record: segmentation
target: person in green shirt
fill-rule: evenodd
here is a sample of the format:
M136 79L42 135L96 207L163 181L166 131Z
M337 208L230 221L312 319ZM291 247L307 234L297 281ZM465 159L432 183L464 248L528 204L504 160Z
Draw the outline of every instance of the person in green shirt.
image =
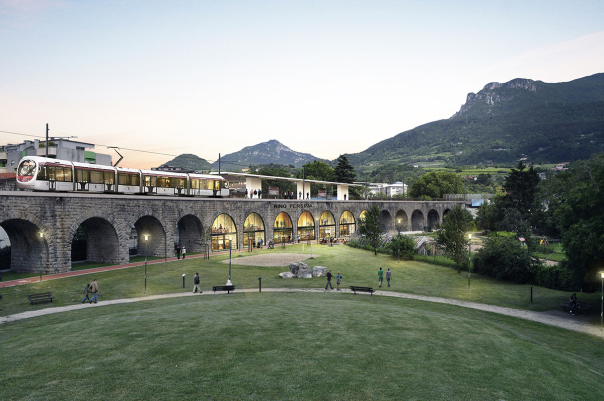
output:
M378 272L378 277L379 287L383 286L382 285L383 279L383 271L381 267L380 268Z

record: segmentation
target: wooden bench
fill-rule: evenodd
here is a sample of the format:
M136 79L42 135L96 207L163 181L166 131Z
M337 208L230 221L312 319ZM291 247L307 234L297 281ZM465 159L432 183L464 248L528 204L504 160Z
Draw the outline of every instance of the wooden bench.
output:
M227 291L229 295L230 293L230 291L234 291L235 290L235 286L233 285L225 285L223 286L213 286L213 288L212 288L214 293L217 291Z
M584 312L587 311L591 310L591 303L586 302L578 301L576 306L574 310L576 314L580 311ZM569 310L570 312L570 306L571 308L570 302L565 302L567 303L561 304L563 311Z
M48 301L53 302L54 297L52 296L51 292L47 292L43 293L33 294L28 295L28 298L32 305L36 302L46 302Z
M371 295L375 292L372 287L353 286L350 286L350 289L356 294L357 291L362 292L367 292L371 293Z

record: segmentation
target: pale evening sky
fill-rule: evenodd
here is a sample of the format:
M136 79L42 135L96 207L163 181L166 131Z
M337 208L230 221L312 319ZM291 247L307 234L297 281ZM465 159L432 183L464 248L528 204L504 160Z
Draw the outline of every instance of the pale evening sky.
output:
M176 155L189 152L209 160L273 138L294 150L331 160L343 153L357 153L380 141L424 123L452 116L464 102L468 92L478 92L486 83L526 78L548 82L563 82L604 71L604 1L504 1L174 1L0 0L0 130L43 136L48 122L53 136L77 136L79 141ZM168 161L173 157L122 150L124 167L150 168ZM0 132L0 144L17 143L29 138ZM104 147L97 146L96 152L113 153Z

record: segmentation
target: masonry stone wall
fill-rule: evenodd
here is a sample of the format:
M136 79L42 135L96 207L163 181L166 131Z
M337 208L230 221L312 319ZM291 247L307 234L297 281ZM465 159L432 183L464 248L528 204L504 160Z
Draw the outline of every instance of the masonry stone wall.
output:
M229 215L236 225L238 247L242 247L244 223L249 214L258 213L264 221L266 241L274 237L274 223L278 213L285 212L291 217L293 236L297 234L298 217L307 210L316 222L324 211L330 211L335 219L336 236L340 231L339 217L346 211L351 212L357 222L361 213L377 203L382 211L383 223L387 230L396 230L395 218L401 217L402 230L423 229L442 221L442 216L460 202L366 201L344 201L189 198L151 196L99 195L68 193L40 193L13 191L0 191L0 224L8 234L11 244L11 270L22 272L38 272L41 266L45 273L71 271L71 244L77 229L81 226L87 234L87 257L89 261L111 264L129 262L128 245L132 227L136 228L138 236L138 254L159 257L172 257L174 253L174 236L178 229L181 246L185 246L188 252L200 252L202 244L201 235L204 228L212 226L215 219L222 213ZM149 234L148 242L144 241L143 234Z

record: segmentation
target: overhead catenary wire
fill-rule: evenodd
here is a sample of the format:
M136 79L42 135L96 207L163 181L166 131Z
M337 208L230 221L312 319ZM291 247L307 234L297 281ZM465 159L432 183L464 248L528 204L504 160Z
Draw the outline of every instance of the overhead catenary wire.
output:
M145 150L129 148L126 148L118 146L98 144L95 144L95 146L110 148L119 148L117 149L142 153L159 155L166 156L174 157L178 157L179 155L170 154L161 152L157 152ZM0 130L0 133L4 133L23 136L46 139L46 137L41 135L27 134L9 131ZM250 163L246 164L242 163L239 161L226 161L221 159L221 163L227 163L233 165L248 167ZM219 160L205 160L209 163L215 163Z

